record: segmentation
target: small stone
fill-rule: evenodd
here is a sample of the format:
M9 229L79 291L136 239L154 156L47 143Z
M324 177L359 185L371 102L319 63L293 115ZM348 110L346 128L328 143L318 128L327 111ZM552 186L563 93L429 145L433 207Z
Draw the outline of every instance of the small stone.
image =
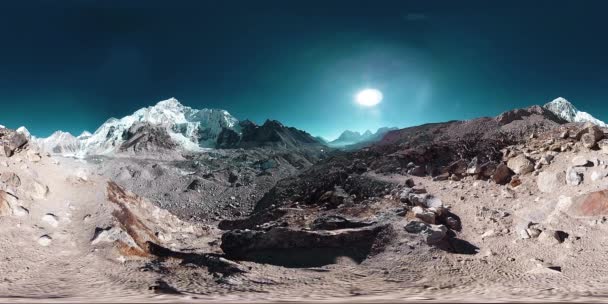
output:
M51 213L47 213L42 217L42 221L46 222L48 224L53 227L57 227L59 223L57 216Z
M52 238L48 235L42 235L38 240L39 245L44 246L44 247L49 246L52 242Z
M526 231L528 235L532 238L537 238L542 232L541 230L534 228L528 228Z
M423 208L419 206L412 207L412 211L415 217L418 218L423 221L430 224L435 224L436 216L436 214L430 211L428 211Z
M19 217L26 216L29 214L29 210L27 209L22 206L18 206L12 210L14 215Z
M519 186L523 183L522 182L519 178L520 177L513 177L510 182L509 185L514 188Z

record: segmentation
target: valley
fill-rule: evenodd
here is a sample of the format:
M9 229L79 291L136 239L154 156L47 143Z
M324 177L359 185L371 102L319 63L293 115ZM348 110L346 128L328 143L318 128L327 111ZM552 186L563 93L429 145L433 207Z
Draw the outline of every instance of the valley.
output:
M388 131L377 140L348 151L331 148L308 133L271 120L259 125L232 117L227 111L187 108L172 98L120 119L111 119L95 131L76 136L60 131L47 138L33 138L25 128L0 130L0 227L0 273L0 302L148 302L305 301L311 302L428 301L604 301L608 281L603 273L608 263L605 252L608 209L608 138L604 124L562 98L548 104L507 111L498 116L423 125Z

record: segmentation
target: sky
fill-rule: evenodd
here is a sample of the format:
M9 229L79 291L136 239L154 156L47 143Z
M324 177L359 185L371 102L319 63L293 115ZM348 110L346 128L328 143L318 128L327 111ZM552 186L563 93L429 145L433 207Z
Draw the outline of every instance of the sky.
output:
M222 108L240 119L250 119L259 123L270 118L329 139L335 138L345 129L360 131L387 126L406 127L425 123L496 115L509 109L545 103L561 95L601 120L608 120L608 38L605 20L607 1L455 1L263 0L135 1L89 0L37 1L23 0L4 3L0 15L0 124L14 128L24 125L36 136L47 136L57 129L79 134L83 130L93 131L110 117L120 117L173 96L192 108ZM366 87L382 90L384 98L376 107L363 107L355 103L355 94Z

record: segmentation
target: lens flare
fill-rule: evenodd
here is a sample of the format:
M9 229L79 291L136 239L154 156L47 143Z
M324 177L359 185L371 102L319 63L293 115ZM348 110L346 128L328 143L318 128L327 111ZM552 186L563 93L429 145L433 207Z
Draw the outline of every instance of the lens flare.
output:
M381 102L383 98L383 93L376 89L367 89L360 91L356 96L356 102L362 106L371 107L375 106Z

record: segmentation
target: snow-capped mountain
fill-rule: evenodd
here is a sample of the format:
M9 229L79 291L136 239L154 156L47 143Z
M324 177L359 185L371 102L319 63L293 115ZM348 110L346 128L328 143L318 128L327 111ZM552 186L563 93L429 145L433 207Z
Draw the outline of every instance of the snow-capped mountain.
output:
M159 128L164 129L162 133L166 133L173 142L182 149L190 151L197 151L203 148L215 148L217 138L223 129L232 129L240 133L238 121L225 110L211 109L195 109L182 105L176 98L160 101L153 106L140 109L132 114L119 119L111 118L104 123L92 134L86 131L77 137L75 137L69 133L59 131L47 138L36 139L37 144L46 151L58 154L82 157L88 155L105 155L112 154L120 150L122 144L129 140L132 144L134 134L129 133L132 127L144 124L154 126L157 133Z
M597 125L603 127L608 127L606 123L597 119L588 113L586 112L579 111L574 105L564 98L559 97L543 106L561 118L569 122L589 122Z
M81 138L73 136L71 133L62 131L56 131L50 136L46 138L37 138L33 137L32 140L38 147L40 149L49 153L62 155L67 156L77 156L84 150L86 141Z

